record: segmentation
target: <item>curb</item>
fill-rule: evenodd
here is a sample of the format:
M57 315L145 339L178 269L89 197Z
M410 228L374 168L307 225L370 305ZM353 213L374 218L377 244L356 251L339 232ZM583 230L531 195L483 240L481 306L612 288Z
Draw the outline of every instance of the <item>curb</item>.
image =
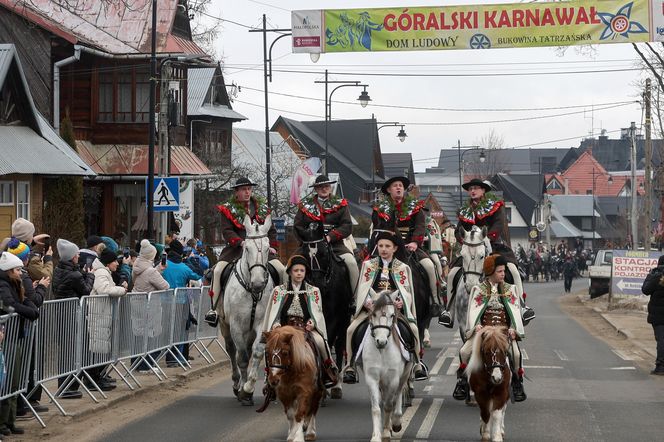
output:
M174 386L186 382L189 378L201 376L205 374L222 368L230 364L229 360L219 360L211 364L207 364L195 369L191 369L186 372L178 373L174 375L170 375L167 379L158 383L142 387L135 387L135 390L127 390L124 394L108 399L98 396L101 402L97 403L92 402L92 407L63 416L59 413L53 416L55 418L68 418L72 420L77 420L110 408L118 404L143 395L149 392L166 387Z
M628 339L632 340L636 339L634 335L630 330L624 329L619 328L605 313L600 313L601 316L605 319L607 323L611 325L618 333L619 334Z

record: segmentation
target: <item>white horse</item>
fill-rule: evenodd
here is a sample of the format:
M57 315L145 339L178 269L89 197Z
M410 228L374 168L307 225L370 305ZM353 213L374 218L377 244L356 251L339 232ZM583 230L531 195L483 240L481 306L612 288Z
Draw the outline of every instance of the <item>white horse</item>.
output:
M243 222L246 232L241 258L235 263L231 274L224 291L223 304L224 317L220 321L220 328L232 366L233 391L243 405L253 405L253 394L260 362L263 357L265 344L261 342L261 330L269 296L274 288L267 268L269 248L268 232L271 226L271 216L267 217L264 224L252 223L249 217L245 216ZM222 312L218 307L220 317Z
M402 392L410 375L412 367L412 360L406 360L402 354L394 302L398 292L382 291L374 297L374 309L369 318L370 340L366 335L362 345L362 368L371 397L373 430L371 442L390 441L391 431L398 432L402 429L401 419L403 411L402 404Z
M463 243L460 253L462 259L462 267L455 267L450 270L447 280L447 286L450 291L455 290L455 294L450 293L454 298L454 308L450 309L453 321L456 315L458 323L459 329L462 339L465 339L467 328L466 319L470 292L474 286L479 285L483 270L483 264L485 257L491 254L492 250L487 234L486 228L481 229L475 225L468 231L462 228L464 236ZM454 289L453 284L455 277L462 270L462 275L463 285L460 278L457 284L456 290Z

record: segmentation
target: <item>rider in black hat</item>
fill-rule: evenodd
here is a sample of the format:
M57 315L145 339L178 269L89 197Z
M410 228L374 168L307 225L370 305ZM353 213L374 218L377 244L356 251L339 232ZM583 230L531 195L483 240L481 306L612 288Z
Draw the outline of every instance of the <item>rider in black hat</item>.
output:
M397 257L405 261L405 251L410 251L416 255L416 259L426 272L428 278L430 294L432 303L437 303L438 294L436 270L433 262L423 248L426 232L426 216L424 210L424 202L406 194L410 184L408 177L398 176L389 179L382 185L381 190L385 197L374 205L372 215L372 234L369 243L370 254L375 255L375 237L378 233L386 231L397 233L405 245L399 244L399 253Z
M298 206L299 209L294 220L294 231L303 248L304 246L303 240L307 239L306 232L310 229L316 230L322 224L326 240L331 246L335 254L344 261L347 268L351 287L354 292L359 275L357 263L352 252L344 243L344 239L352 234L352 223L347 201L333 194L331 185L337 182L331 180L325 175L319 175L312 186L314 193L308 195L301 200Z
M470 197L460 209L455 235L459 243L463 242L463 229L469 230L474 226L487 227L487 236L490 242L493 253L497 253L503 256L509 264L507 269L508 281L515 284L520 280L516 258L511 248L508 224L504 208L506 203L491 192L492 188L489 182L474 178L461 186L469 193ZM447 286L450 297L447 308L440 316L439 323L447 327L453 327L453 321L449 311L453 311L455 298L454 299L455 287ZM533 310L524 303L523 310L523 320L526 324L536 316ZM451 267L460 267L462 263L458 259ZM454 277L452 269L450 273L453 281Z
M270 213L270 209L264 199L253 195L253 188L257 185L245 177L240 177L232 187L234 194L229 200L217 207L221 215L221 231L227 245L221 252L218 263L214 268L212 284L211 288L215 297L219 296L221 289L221 275L227 264L241 257L243 244L246 234L243 222L245 215L249 215L251 221L263 224ZM276 238L276 230L273 223L268 232L270 243L270 250L269 263L278 271L281 281L285 280L285 268L277 257L277 250L279 243ZM274 281L277 286L279 281Z

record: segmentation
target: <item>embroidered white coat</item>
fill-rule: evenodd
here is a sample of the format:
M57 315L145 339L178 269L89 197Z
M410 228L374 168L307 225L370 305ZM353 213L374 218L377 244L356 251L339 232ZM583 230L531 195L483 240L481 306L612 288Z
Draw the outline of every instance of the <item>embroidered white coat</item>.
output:
M321 294L320 290L316 287L306 283L303 283L302 291L306 291L306 293L300 293L300 296L306 296L306 302L310 316L314 324L314 328L320 333L323 338L327 340L327 336L325 320L323 314ZM276 287L273 291L269 300L263 326L263 331L270 331L276 322L280 322L281 313L287 292L287 285L285 284Z
M416 319L417 315L413 296L412 275L410 267L406 264L394 258L392 265L392 277L396 284L401 297L404 302L404 313L409 322L416 323ZM360 276L355 295L355 304L356 306L355 317L358 317L362 312L366 312L363 307L368 295L373 295L375 292L372 287L376 277L382 268L382 262L380 257L376 257L369 260L364 261L360 272Z
M481 284L473 287L470 295L468 311L468 319L469 329L467 337L473 336L474 327L479 324L482 316L487 307L490 296L490 284L486 281ZM502 303L505 307L507 314L511 322L511 327L517 332L518 336L522 338L525 336L523 323L521 318L520 303L518 296L515 294L513 285L504 282L504 292L501 296Z

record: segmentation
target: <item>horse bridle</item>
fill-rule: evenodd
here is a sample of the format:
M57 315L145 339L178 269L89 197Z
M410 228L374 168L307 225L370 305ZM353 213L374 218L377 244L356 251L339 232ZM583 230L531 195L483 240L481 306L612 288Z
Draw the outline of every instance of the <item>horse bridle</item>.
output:
M266 368L272 368L284 370L284 371L289 369L291 365L283 365L280 354L282 350L281 348L277 348L272 350L272 355L271 362L268 361L268 355L266 350L265 355L265 364Z
M308 246L310 252L309 253L310 268L312 272L316 271L320 271L320 264L318 260L316 252L311 253L312 248L317 250L317 245L320 243L324 243L331 255L330 244L323 238L320 239L307 241L301 241L304 245ZM325 281L328 282L332 272L332 266L329 264L325 270L324 277ZM315 262L316 266L313 266Z
M266 265L258 262L250 266L247 262L248 269L247 271L249 276L248 280L242 277L241 272L237 270L239 266L236 264L233 269L235 277L244 289L251 294L252 300L252 304L250 324L250 329L253 329L255 318L257 304L261 301L265 287L259 290L255 290L249 285L252 269L258 267L263 269L263 276L267 284L269 273ZM244 240L255 240L264 238L268 236L267 233L260 235L247 235ZM258 249L258 256L262 256L262 244L259 244Z
M476 275L481 278L483 274L484 273L473 270L469 270L463 269L463 273L464 283L466 282L466 275ZM484 241L483 241L476 243L472 243L464 242L464 244L463 245L473 249L485 245Z
M388 331L388 339L390 338L392 333L392 329L394 328L394 320L391 326L382 324L374 325L370 320L370 333L372 338L376 338L375 337L374 329L387 329ZM394 302L390 302L385 304L385 306L394 305ZM381 316L381 317L385 317L387 316L385 311L384 310Z
M498 357L497 352L498 354L499 349L493 349L491 354L492 362L491 360L491 365L487 365L485 361L484 366L486 371L489 372L496 368L503 370L506 368L507 359L507 355L505 353L505 358L503 363L498 362Z

